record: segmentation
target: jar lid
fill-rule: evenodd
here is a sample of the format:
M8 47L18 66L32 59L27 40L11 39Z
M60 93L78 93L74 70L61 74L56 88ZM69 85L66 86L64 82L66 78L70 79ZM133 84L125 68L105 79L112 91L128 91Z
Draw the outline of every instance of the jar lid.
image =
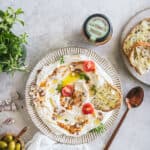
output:
M110 23L108 19L105 15L101 14L94 14L90 16L86 19L86 20L83 25L83 31L85 35L90 41L97 42L102 42L106 40L110 33L111 31L112 33L112 28Z

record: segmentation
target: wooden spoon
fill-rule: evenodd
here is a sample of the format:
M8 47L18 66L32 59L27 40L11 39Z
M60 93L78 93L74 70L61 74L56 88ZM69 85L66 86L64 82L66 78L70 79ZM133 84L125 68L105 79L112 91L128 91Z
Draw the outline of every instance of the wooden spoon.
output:
M16 138L19 139L28 129L28 127L24 127L17 135Z
M139 87L135 87L131 89L126 96L125 101L125 102L127 106L126 110L118 124L110 138L107 143L104 149L104 150L108 150L111 144L117 133L120 128L120 127L122 124L129 110L134 107L138 107L142 102L144 97L144 92L143 88Z

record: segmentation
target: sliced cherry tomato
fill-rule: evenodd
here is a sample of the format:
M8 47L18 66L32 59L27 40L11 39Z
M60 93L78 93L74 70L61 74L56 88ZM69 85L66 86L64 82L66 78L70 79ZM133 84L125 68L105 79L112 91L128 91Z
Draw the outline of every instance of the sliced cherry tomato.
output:
M88 114L93 114L94 112L94 108L92 104L90 103L85 103L82 108L82 113L87 115Z
M72 85L65 85L67 86L63 87L61 92L64 97L71 97L73 93L73 91L74 89Z
M87 72L95 71L95 63L92 61L84 61L83 66L84 71Z

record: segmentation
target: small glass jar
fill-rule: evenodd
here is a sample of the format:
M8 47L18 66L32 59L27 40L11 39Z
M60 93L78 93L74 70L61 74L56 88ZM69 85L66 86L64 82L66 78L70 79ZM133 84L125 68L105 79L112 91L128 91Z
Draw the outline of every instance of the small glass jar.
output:
M111 39L113 31L111 24L109 20L105 15L101 14L94 14L90 16L89 16L85 21L83 25L83 33L87 40L97 45L102 45L109 41Z

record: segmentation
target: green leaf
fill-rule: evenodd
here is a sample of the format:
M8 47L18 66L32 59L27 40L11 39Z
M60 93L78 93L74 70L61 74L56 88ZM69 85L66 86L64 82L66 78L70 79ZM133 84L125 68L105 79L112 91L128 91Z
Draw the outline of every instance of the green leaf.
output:
M27 33L23 33L25 34L21 34L20 37L21 43L22 43L26 44L27 42L27 40L26 40L28 36Z
M0 17L3 17L4 15L4 13L1 9L0 11Z
M0 65L0 72L4 71L3 70L3 67L1 63Z
M13 24L14 22L14 18L7 17L6 16L5 21L7 21L8 24Z
M8 12L8 14L13 13L14 15L15 11L12 7L8 7L5 13L7 14Z
M65 122L69 121L69 120L65 118L64 120Z
M24 21L23 21L19 19L16 20L24 26Z
M20 8L16 10L16 15L23 14L25 12Z
M58 85L56 89L58 92L62 92L61 91L63 87L62 83L58 84Z
M64 62L64 56L61 56L60 59L60 64L63 64Z
M1 43L0 46L0 54L6 54L7 52L7 48L5 44L3 43Z
M87 76L89 75L87 75L83 72L80 72L79 75L80 79L86 79L84 80L89 81L91 79Z
M8 27L6 25L2 24L0 24L0 30L7 30Z
M106 129L104 124L103 123L99 123L101 124L96 128L92 129L90 132L105 133L104 132Z

